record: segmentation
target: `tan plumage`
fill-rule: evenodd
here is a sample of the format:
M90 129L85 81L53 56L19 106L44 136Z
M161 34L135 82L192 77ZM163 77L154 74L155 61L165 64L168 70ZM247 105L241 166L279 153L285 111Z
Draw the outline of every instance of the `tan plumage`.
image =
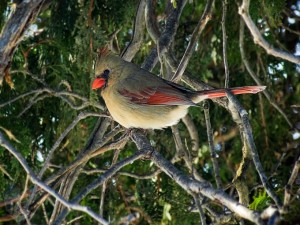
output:
M101 88L101 94L112 117L116 121L126 128L160 129L166 127L176 124L180 119L186 115L189 106L192 106L207 98L221 97L226 95L223 89L219 89L203 91L193 91L182 86L163 79L149 72L138 67L134 64L126 61L108 51L107 49L102 49L99 55L95 68L96 78L92 85L93 89ZM260 86L248 86L244 87L231 89L234 94L255 93L261 91L266 87Z

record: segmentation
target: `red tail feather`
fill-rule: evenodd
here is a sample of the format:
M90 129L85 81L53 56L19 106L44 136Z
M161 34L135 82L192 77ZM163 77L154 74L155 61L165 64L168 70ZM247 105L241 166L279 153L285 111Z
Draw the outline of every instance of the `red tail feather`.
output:
M196 101L194 102L199 102L205 99L210 99L214 98L225 97L226 95L225 89L215 89L211 90L199 91L199 95L196 97ZM262 91L267 87L265 86L245 86L243 87L229 88L228 90L235 95L244 94L254 94Z

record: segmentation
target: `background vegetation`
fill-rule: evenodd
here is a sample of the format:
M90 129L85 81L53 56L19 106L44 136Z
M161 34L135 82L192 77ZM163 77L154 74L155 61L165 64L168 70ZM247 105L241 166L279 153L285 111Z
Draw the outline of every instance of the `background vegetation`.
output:
M105 180L80 200L80 205L87 206L111 224L252 224L247 217L242 216L222 202L184 188L150 157L136 160L105 177L107 171L137 153L136 136L125 130L110 119L101 99L90 87L94 74L95 53L99 47L106 45L129 60L169 79L174 73L190 43L196 44L182 79L184 84L198 89L205 88L203 82L213 87L224 87L227 67L229 87L260 84L267 86L267 91L262 94L239 96L238 100L247 112L260 162L253 156L251 148L246 142L243 126L234 117L226 99L207 103L210 117L206 117L202 105L190 109L189 116L177 126L162 130L148 131L140 137L145 135L157 152L190 179L209 182L213 190L219 188L228 196L252 210L258 210L259 223L299 224L299 169L300 89L300 42L300 0L272 0L252 1L249 10L250 15L262 38L268 43L267 48L261 48L259 40L255 42L248 24L244 25L239 9L243 1L186 1L88 0L62 0L42 1L25 27L19 27L21 34L17 40L4 42L5 33L11 28L9 22L26 2L1 0L0 5L0 54L1 79L0 94L0 220L4 224L60 224L96 224L95 220L88 214L72 209L60 218L66 208L54 197L33 184L32 175L25 172L18 157L7 150L14 149L23 156L32 172L68 201L72 202L90 184L98 179ZM283 204L278 204L266 189L256 166L261 162L267 181L267 185ZM200 20L204 27L194 43L192 34ZM206 24L200 19L208 3L212 3ZM207 134L207 122L210 118L213 143L209 145ZM8 62L3 60L9 45L15 46ZM175 27L167 45L161 37ZM133 47L133 34L140 32L137 47ZM274 57L276 49L292 58ZM177 12L178 21L168 26L169 19ZM227 54L227 66L224 62L224 49ZM268 213L272 205L275 212ZM156 58L151 57L156 50ZM170 64L170 56L175 64ZM139 3L145 6L138 9ZM139 12L142 16L136 21ZM157 49L162 50L157 56ZM148 61L154 66L147 66Z

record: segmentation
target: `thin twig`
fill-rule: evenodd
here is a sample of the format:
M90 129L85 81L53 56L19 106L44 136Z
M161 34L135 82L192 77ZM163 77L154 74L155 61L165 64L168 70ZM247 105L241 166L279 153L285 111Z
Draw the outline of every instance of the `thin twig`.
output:
M192 150L196 152L199 150L200 141L199 138L199 133L197 128L196 127L194 122L188 114L186 116L182 118L182 121L185 125L188 131L191 138L192 144Z
M45 81L41 79L37 76L31 73L30 71L26 70L14 70L9 72L11 73L9 74L20 73L21 73L25 75L29 75L33 80L35 80L44 86L46 86L47 85Z
M4 107L5 106L11 104L16 101L20 99L28 96L34 94L42 94L46 93L50 96L60 97L67 103L72 107L80 107L76 109L81 109L89 106L93 106L101 110L102 110L105 108L97 102L91 102L86 98L75 93L64 91L56 91L52 89L44 87L44 88L34 90L21 94L15 98L8 101L0 104L0 108ZM83 102L82 106L74 106L68 99L64 98L68 96L68 97L72 97L82 101Z
M272 55L276 57L281 58L296 64L300 64L300 58L295 56L294 55L281 50L275 48L269 43L264 39L257 27L251 18L249 11L250 0L243 0L243 1L239 8L239 13L247 26L253 37L254 43L258 44L259 45L266 50L267 54Z
M42 205L42 209L45 220L47 225L49 225L49 220L46 209L44 202Z
M121 169L127 165L132 163L137 160L140 159L149 153L146 151L138 151L133 155L117 163L100 176L96 179L90 184L84 188L83 188L81 192L75 196L71 202L75 204L80 201L87 195L92 191L97 188L109 179L110 179ZM61 221L66 217L68 213L68 209L64 209L61 213L56 219L53 223L53 225L57 225L61 224Z
M222 22L221 20L222 28L222 36L223 42L222 40L223 46L223 60L225 72L225 83L224 87L227 88L229 87L229 71L227 57L227 38L226 27L226 23L227 5L227 0L222 0Z
M168 48L171 44L175 36L177 29L179 25L179 20L183 9L187 1L188 0L178 0L177 3L177 7L172 10L171 10L169 15L167 15L167 19L164 31L162 33L156 43L158 43L158 48L157 46L153 47L149 55L142 65L142 69L143 68L150 71L153 69L156 64L158 60L158 54L157 49L159 49L161 55L163 55L167 52Z
M104 181L102 186L101 193L99 208L99 213L102 217L103 216L104 206L105 195L108 181L107 179L106 181ZM110 167L111 167L115 164L116 164L120 151L124 146L120 146L120 148L116 149L116 150L113 157L112 162Z
M174 82L178 82L181 78L186 68L194 50L198 40L202 32L206 26L211 17L212 9L213 3L214 5L214 0L208 0L203 13L195 29L194 30L188 45L182 58L178 66L176 71L171 80Z
M205 214L204 214L202 206L200 202L199 197L198 195L193 193L193 197L195 202L195 204L197 208L199 213L200 219L202 225L206 225L207 224L206 221Z
M249 62L247 59L244 48L244 23L241 19L240 22L240 31L239 44L242 60L249 74L256 83L258 85L263 85L263 83L262 82L254 72L251 67ZM266 89L262 92L271 104L284 118L292 129L293 125L290 121L287 116L283 111L276 103L271 97L269 92Z
M185 164L191 173L192 173L196 180L203 181L205 181L204 180L194 167L191 159L184 146L182 142L178 128L178 127L179 126L175 125L171 127L175 143L177 152L179 158L183 158L185 163Z
M151 145L149 141L141 133L135 132L132 134L132 138L135 143L139 149L152 149L151 158L152 162L172 179L180 186L185 190L187 190L191 193L200 193L212 200L213 200L222 204L234 212L238 215L257 224L263 224L259 216L259 214L249 209L243 205L239 203L233 199L223 191L212 188L210 184L206 182L201 182L191 178L185 175L180 171L170 162L153 149Z
M40 94L42 95L36 94L34 96L33 95L29 101L29 104L16 116L19 118L27 111L35 104L39 101L41 101L48 97L50 97L49 95L45 94Z
M107 181L104 181L101 189L100 201L99 208L99 215L103 216L104 206L105 193L106 191L107 185Z
M42 168L39 173L38 176L39 180L40 178L41 180L44 173L47 169L54 153L54 152L59 146L63 140L68 134L78 123L81 120L91 116L95 116L97 117L101 116L100 114L88 112L81 112L73 121L65 130L56 141L50 150ZM34 187L34 188L28 202L27 207L31 203L36 193L37 189L37 187Z
M45 6L50 4L44 4L45 0L37 0L33 1L21 1L16 9L5 24L0 34L0 87L2 84L3 78L5 74L7 74L13 60L12 59L15 51L18 46L23 39L25 35L25 31L28 26L34 21L36 17L39 13L41 9L47 7Z
M287 30L288 31L297 35L300 36L300 32L295 30L292 30L290 27L283 24L281 24L282 28Z
M24 217L27 224L28 225L32 225L32 224L29 218L28 217L27 213L28 215L27 211L26 213L22 206L20 202L17 202L17 204L21 213Z
M217 154L215 151L215 149L213 139L212 129L210 120L209 107L209 103L208 101L204 101L203 106L205 117L207 133L208 142L211 155L211 158L213 165L214 174L217 187L217 188L221 188L222 186L220 175L219 165L217 159Z
M298 175L300 167L300 157L299 157L294 166L290 177L285 188L284 201L284 206L287 207L289 205L291 197L291 192L292 186L296 179Z
M265 174L257 152L256 145L255 145L251 127L246 110L244 109L234 95L227 91L227 96L230 102L231 103L229 107L233 107L235 108L230 110L232 111L237 110L241 118L241 120L243 128L243 133L245 137L245 140L250 151L256 170L258 173L261 181L269 196L273 199L277 206L277 207L281 208L282 206L281 200L279 198L274 192L269 185L268 180Z
M28 185L29 181L29 176L27 173L26 177L23 191L18 201L17 200L17 204L19 208L21 213L24 217L26 221L27 224L30 225L31 225L30 219L28 217L28 212L25 211L27 210L23 208L22 203L21 203L23 199L27 196Z
M0 145L9 151L19 162L29 176L32 182L40 187L55 198L55 199L59 201L65 206L69 209L72 209L78 211L84 212L86 213L97 221L103 224L107 224L108 225L108 222L95 213L87 207L79 205L80 204L72 203L67 201L60 195L43 182L39 179L37 177L30 168L26 161L20 153L6 140L1 132L0 133Z
M89 112L81 112L73 121L64 131L56 141L50 150L46 159L43 167L40 171L38 177L41 179L49 164L54 152L59 146L63 140L69 133L80 121L88 117L92 117L90 116L97 117L102 117L103 115L97 113Z
M60 169L57 173L46 180L46 184L49 185L51 184L54 188L58 186L68 175L70 173L74 170L78 170L79 166L81 168L88 160L92 158L97 156L98 154L102 154L113 149L119 148L125 145L128 139L128 135L125 134L115 141L109 144L105 144L110 140L122 130L118 125L116 128L112 130L112 131L103 137L104 132L102 135L96 131L102 138L99 142L97 138L92 141L97 143L91 143L87 145L87 149L78 154L77 159L68 166L68 167ZM38 200L31 205L32 211L36 210L39 205L46 200L48 194L43 194ZM102 132L104 127L100 126Z
M127 61L131 61L140 48L141 44L142 44L145 26L145 19L144 14L146 6L146 0L140 0L137 10L136 14L135 21L133 29L133 34L132 38L130 42L123 51L121 55L122 58Z
M104 137L103 136L102 142L96 144L92 146L86 151L83 153L78 155L77 159L70 164L65 168L60 169L55 175L53 175L46 180L46 184L50 184L56 180L60 177L67 173L67 172L72 170L81 164L85 163L85 162L94 157L100 154L102 154L108 151L119 147L124 144L128 141L128 135L125 135L113 142L108 144L106 143L113 137L123 130L118 127L118 129L115 129L109 133Z
M79 220L84 217L83 216L82 214L81 216L79 216L67 222L67 225L71 224L75 222L79 222L77 221Z
M132 178L144 180L142 179L152 179L158 175L160 172L161 174L161 170L158 169L153 172L149 174L144 175L140 175L135 173L125 172L118 172L117 175L123 176L127 176ZM88 175L89 175L97 173L103 173L107 171L106 169L93 169L91 170L83 170L83 174L84 173Z
M0 163L0 171L4 174L12 181L14 180L2 165ZM1 204L0 206L1 208Z
M260 111L262 126L264 134L265 144L266 149L269 149L269 140L267 130L266 120L265 119L265 115L263 103L263 98L261 94L259 92L259 103Z
M146 27L149 34L153 41L157 44L157 40L158 41L161 34L160 33L159 28L157 22L157 18L155 10L155 6L156 6L154 1L147 1L146 4L145 15Z

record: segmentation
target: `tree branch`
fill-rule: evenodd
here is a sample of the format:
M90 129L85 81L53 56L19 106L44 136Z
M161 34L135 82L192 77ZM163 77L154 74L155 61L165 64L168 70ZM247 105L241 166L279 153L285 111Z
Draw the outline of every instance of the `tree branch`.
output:
M259 78L254 72L251 67L249 62L247 59L244 48L244 23L241 19L240 21L240 31L239 44L241 56L243 62L249 74L256 83L258 85L263 85L263 83ZM293 127L292 123L290 121L287 116L284 112L276 103L271 97L269 92L266 89L262 92L271 104L284 118L291 128Z
M254 43L258 44L259 45L266 50L267 54L272 55L276 57L281 58L296 64L300 64L300 58L281 50L275 48L263 38L260 32L255 24L251 18L249 11L250 0L243 0L243 1L239 8L239 13L247 26L253 37Z
M241 118L242 125L243 129L243 134L253 160L254 164L259 175L261 181L264 187L269 195L274 201L279 209L280 207L281 209L282 205L281 201L279 198L273 191L269 185L268 180L265 174L258 155L253 137L251 127L246 110L243 108L234 95L227 91L227 96L231 104L228 105L231 107L235 107L231 111L237 110Z
M223 61L225 72L225 83L224 87L227 88L229 87L229 71L227 57L227 40L226 27L226 23L227 5L227 0L222 0L222 23L221 21L222 27L222 36L223 42L222 40L223 46Z
M26 161L20 153L6 140L1 132L0 133L0 145L6 149L17 159L24 169L30 178L32 182L40 187L44 190L51 195L65 206L70 209L71 209L84 212L91 216L93 218L98 222L102 224L108 224L108 222L106 221L87 207L83 206L73 203L67 201L60 195L43 182L32 172L29 166Z
M175 36L179 23L180 16L185 5L187 1L188 0L178 0L176 8L172 10L166 22L165 28L164 30L157 41L158 45L154 49L153 47L149 55L142 65L142 68L151 71L154 67L158 61L158 53L162 55L166 52L168 48L171 44Z
M4 27L3 27L2 31L0 35L0 87L3 81L3 77L8 73L12 59L13 55L19 44L22 40L24 38L24 34L28 26L34 21L40 10L45 0L31 0L29 1L23 1L17 5L15 12L11 16Z
M185 190L191 191L193 193L200 193L212 200L219 202L230 209L230 210L234 212L238 215L257 224L263 224L260 218L258 213L255 212L240 204L225 193L221 190L217 190L211 187L209 183L205 182L201 182L191 178L185 175L180 171L171 163L160 155L157 151L153 150L152 151L150 160L157 166L179 185ZM138 132L133 132L132 137L133 141L135 142L137 146L140 150L147 149L152 149L150 142Z
M208 0L204 11L195 29L194 30L188 45L182 58L178 66L176 71L171 80L174 82L178 82L181 78L186 68L194 50L197 42L201 34L209 20L210 20L212 11L212 7L214 3L214 0Z
M43 88L34 90L21 94L18 96L6 102L0 104L0 108L1 108L14 102L22 98L29 96L29 95L36 94L35 98L39 95L46 93L48 94L48 97L53 97L51 96L59 97L73 108L77 109L81 109L85 108L89 106L93 106L101 110L104 110L104 107L100 104L97 102L93 103L91 102L86 98L75 93L66 91L58 91L45 87ZM72 97L82 101L83 102L81 106L76 106L68 99L65 97ZM43 98L39 99L42 100Z
M131 61L140 48L141 44L142 44L145 27L145 16L144 16L146 5L146 0L140 0L137 10L135 20L132 38L130 42L123 51L121 55L122 58L127 61Z
M215 148L213 139L213 135L210 119L209 109L209 105L208 101L206 101L203 103L204 115L205 113L205 118L207 133L207 137L212 161L214 173L216 184L218 189L221 188L222 188L222 186L219 169L219 165L217 159L217 153L215 152Z
M148 154L148 151L138 151L133 155L117 163L100 176L96 179L89 185L82 189L80 193L76 195L71 202L74 204L77 203L92 191L97 188L109 179L110 179L121 169L127 165L132 163L137 160L142 158L143 157ZM59 225L68 213L68 209L64 209L61 213L53 223L53 225Z

